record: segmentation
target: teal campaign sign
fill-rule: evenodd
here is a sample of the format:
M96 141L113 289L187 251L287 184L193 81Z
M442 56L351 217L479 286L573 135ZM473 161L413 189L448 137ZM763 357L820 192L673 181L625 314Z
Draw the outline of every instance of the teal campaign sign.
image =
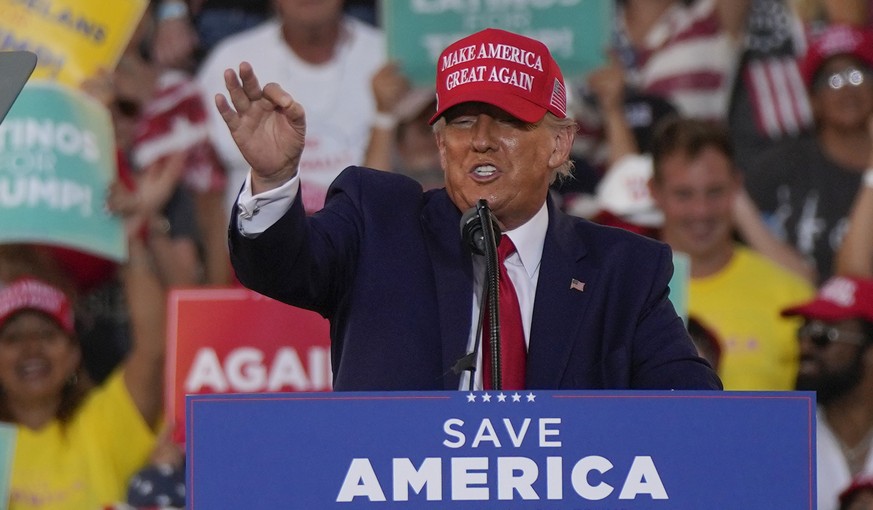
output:
M662 510L738 509L749 510L815 510L815 394L810 392L613 391L561 391L527 390L472 392L355 392L229 395L191 395L187 397L187 506L188 510L375 509Z
M404 73L417 85L433 86L436 63L441 51L451 43L465 36L489 27L498 28L522 34L541 41L548 47L564 73L565 81L583 76L592 69L603 65L610 38L614 14L614 2L607 0L386 0L381 3L381 22L386 31L390 58L399 62Z
M10 488L11 472L17 434L17 429L15 425L7 423L0 423L0 510L6 510L8 506Z
M104 203L109 184L116 176L114 134L109 113L102 105L80 91L50 82L36 81L27 84L0 127L0 242L28 242L63 246L119 262L126 258L126 243L121 220L106 211Z
M669 297L677 313L687 325L688 321L688 301L690 274L690 257L684 253L673 251L673 259L674 271L669 286Z

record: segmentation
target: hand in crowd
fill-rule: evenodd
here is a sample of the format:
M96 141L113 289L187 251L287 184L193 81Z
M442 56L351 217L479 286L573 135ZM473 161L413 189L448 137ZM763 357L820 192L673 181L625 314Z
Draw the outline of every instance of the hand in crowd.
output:
M127 52L121 57L113 75L112 80L117 98L136 102L141 105L146 104L153 96L160 72L156 67L135 52Z
M410 90L410 84L407 78L403 74L396 63L389 63L384 66L373 76L372 83L374 97L376 104L377 111L386 113L390 113L399 100Z
M215 95L216 106L241 153L252 168L252 192L256 194L280 186L296 175L305 140L306 127L304 107L276 83L270 83L262 88L250 64L243 61L239 67L239 74L230 68L225 71L224 78L231 102L222 94Z
M611 56L608 64L596 69L590 73L587 80L589 89L596 99L602 112L609 112L618 110L623 113L625 82L625 72L623 67L615 57Z
M99 69L94 75L84 80L80 86L81 90L105 106L110 107L116 99L116 93L113 78L113 74L104 69Z
M591 72L588 78L588 85L590 92L596 100L604 128L604 137L609 147L608 163L610 167L625 156L638 153L640 149L636 141L634 134L625 114L625 99L626 78L625 71L618 58L614 53L610 53L607 64Z
M107 209L125 218L126 228L129 234L135 233L148 226L154 219L158 217L172 195L174 190L182 176L187 155L185 152L176 152L165 158L160 159L142 171L138 176L135 190L130 189L120 182L116 181L110 187L107 199Z

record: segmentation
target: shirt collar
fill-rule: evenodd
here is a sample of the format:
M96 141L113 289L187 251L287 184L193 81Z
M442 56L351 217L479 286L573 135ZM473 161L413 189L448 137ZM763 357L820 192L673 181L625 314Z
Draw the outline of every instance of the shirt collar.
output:
M541 260L544 241L548 225L548 208L545 201L541 208L530 220L513 230L504 232L512 241L515 246L522 265L531 279L537 273Z

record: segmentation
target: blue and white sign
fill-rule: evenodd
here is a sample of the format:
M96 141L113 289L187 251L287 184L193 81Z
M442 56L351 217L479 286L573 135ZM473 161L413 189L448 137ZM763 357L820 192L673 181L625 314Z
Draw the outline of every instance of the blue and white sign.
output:
M196 395L187 399L188 509L258 509L595 509L809 509L815 509L815 401L813 392L583 392L527 391L523 392L414 392L274 394L264 395Z

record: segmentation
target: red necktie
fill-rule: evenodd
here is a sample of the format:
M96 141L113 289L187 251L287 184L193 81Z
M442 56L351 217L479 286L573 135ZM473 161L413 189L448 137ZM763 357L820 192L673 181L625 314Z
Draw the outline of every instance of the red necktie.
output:
M525 388L526 358L526 347L518 298L513 284L508 275L504 264L507 257L517 250L509 237L504 235L501 239L498 249L499 275L499 297L500 349L500 358L503 390L516 390ZM483 332L483 388L491 389L490 335L487 326ZM485 324L488 324L489 314L486 307Z

